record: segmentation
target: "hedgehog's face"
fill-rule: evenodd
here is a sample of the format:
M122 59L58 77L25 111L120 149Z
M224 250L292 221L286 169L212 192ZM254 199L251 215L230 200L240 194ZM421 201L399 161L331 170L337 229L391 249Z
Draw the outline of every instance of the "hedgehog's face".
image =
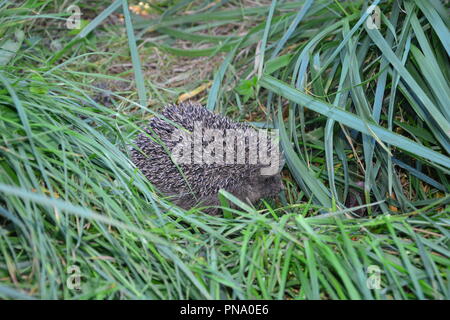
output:
M251 203L256 203L259 199L264 198L274 197L280 193L284 188L281 180L281 176L278 172L277 174L272 176L262 175L258 174L253 176L249 179L249 184L250 185L246 186L245 195Z

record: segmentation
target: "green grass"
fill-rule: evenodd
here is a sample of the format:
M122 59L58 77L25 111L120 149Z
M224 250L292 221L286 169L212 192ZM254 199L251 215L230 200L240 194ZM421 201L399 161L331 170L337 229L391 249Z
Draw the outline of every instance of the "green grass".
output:
M163 1L149 9L150 18L128 13L126 1L77 2L86 21L80 33L64 28L67 15L56 0L0 2L0 298L75 299L449 299L450 256L449 245L450 93L448 9L439 1L375 1L382 11L381 29L371 29L366 26L365 1L264 1L252 7L238 1ZM211 88L192 98L237 120L280 129L281 143L288 162L282 176L286 189L278 201L263 201L254 209L224 192L222 197L238 204L241 210L229 209L224 216L211 217L196 208L185 212L161 197L131 163L127 149L153 113L210 80ZM69 288L74 278L73 267L80 269L80 290ZM124 20L117 20L117 13L123 13Z

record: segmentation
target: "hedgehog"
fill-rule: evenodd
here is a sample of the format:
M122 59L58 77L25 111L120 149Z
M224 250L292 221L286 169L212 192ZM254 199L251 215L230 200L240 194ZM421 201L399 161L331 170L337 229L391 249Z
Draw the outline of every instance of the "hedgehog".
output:
M149 124L136 138L131 153L132 161L135 165L161 194L168 196L173 203L186 210L201 206L205 212L215 215L220 213L218 193L222 189L230 193L242 201L253 205L263 198L274 198L284 189L280 173L285 161L278 151L278 144L272 139L252 139L262 132L245 123L235 122L225 116L213 113L198 103L187 102L179 104L172 104L165 107L161 114L150 119ZM270 154L270 164L261 156Z

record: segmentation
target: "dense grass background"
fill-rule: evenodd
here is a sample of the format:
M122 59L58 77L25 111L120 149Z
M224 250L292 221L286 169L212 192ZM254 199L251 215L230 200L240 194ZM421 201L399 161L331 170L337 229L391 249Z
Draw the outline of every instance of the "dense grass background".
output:
M65 28L67 2L54 0L1 1L0 11L0 298L133 299L450 299L449 203L450 89L448 8L440 1L373 1L381 10L381 29L371 29L366 23L367 1L150 1L147 5L124 1L72 1L83 11L82 31ZM263 201L256 209L244 204L224 217L210 217L197 208L184 212L158 196L129 160L128 147L149 118L166 103L190 98L237 120L280 129L287 165L282 175L286 190L277 201ZM71 273L79 268L80 291L69 287L79 273Z

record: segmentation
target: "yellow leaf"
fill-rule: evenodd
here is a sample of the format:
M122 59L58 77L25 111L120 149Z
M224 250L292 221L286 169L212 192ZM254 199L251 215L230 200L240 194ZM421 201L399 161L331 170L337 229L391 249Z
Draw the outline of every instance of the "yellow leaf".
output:
M209 82L202 85L191 91L187 93L182 94L178 99L178 103L180 103L192 98L205 90L211 86L212 82L210 80Z

